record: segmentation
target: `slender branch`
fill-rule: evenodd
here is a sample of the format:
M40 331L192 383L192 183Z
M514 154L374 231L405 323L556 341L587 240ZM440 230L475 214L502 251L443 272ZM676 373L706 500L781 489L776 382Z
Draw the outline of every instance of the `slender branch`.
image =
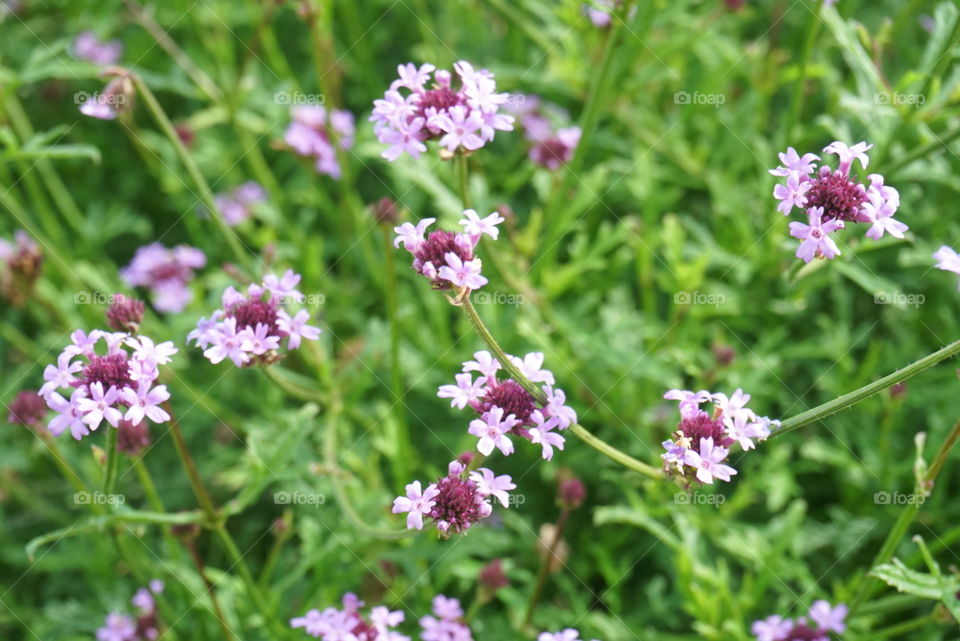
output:
M547 400L543 391L530 381L513 363L482 321L468 296L464 296L461 306L477 332L489 347L508 374L540 403L545 404ZM581 425L575 424L570 427L572 433L602 454L624 466L651 478L660 479L664 476L662 470L641 462L602 440L594 435Z
M773 436L781 435L822 419L830 415L843 410L881 391L905 380L933 366L940 362L960 353L960 339L935 352L901 369L862 387L783 421L780 429L774 431Z
M107 446L103 485L103 493L108 496L112 494L115 486L117 475L119 452L118 454L117 447L119 428L114 428L108 425Z
M528 603L522 625L524 627L530 624L532 619L535 608L543 591L550 566L556 556L556 549L561 541L564 530L570 515L570 509L566 507L561 510L555 529L555 534L550 543L542 560L538 573L534 590Z

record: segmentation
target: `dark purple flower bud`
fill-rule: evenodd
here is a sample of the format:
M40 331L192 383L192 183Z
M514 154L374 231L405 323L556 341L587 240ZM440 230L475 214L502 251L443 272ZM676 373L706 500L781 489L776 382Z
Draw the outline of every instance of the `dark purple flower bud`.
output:
M889 390L891 398L899 400L906 396L907 390L907 382L900 382L890 387L890 390Z
M561 481L558 492L561 505L564 509L576 509L580 507L585 499L586 495L585 487L583 483L580 479L574 477Z
M136 333L143 318L145 306L143 302L118 293L114 295L111 305L107 311L106 316L109 327L118 331L125 331L131 333Z
M20 391L9 406L8 422L13 425L20 425L33 428L42 425L47 411L46 403L38 393L28 390Z
M724 367L729 366L735 358L736 354L733 348L727 345L717 344L712 347L713 354L716 362L719 366Z
M151 444L151 440L149 432L148 424L145 420L135 424L130 421L124 420L120 420L118 426L118 434L117 447L119 451L132 456L137 456Z
M494 592L499 589L509 585L509 581L503 569L501 559L495 559L487 564L481 569L478 579L480 585L490 592Z
M24 231L20 230L15 233L13 242L0 238L0 284L0 295L15 306L21 306L31 297L34 283L40 275L43 259L43 255L39 247Z
M378 223L385 225L396 225L399 218L396 203L390 197L383 197L373 205L372 209L374 217Z

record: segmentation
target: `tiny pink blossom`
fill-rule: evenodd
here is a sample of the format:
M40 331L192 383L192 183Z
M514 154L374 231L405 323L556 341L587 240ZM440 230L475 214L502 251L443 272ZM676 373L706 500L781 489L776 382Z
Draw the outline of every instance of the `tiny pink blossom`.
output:
M841 253L835 242L830 238L829 234L844 227L843 222L835 219L822 223L823 207L813 207L808 210L809 225L798 222L790 222L790 236L803 240L797 250L796 255L807 263L811 262L816 255L822 255L830 260Z

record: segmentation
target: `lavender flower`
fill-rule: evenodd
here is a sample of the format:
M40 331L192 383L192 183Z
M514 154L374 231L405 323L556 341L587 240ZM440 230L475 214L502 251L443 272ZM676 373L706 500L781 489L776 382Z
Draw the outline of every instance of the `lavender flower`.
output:
M474 251L482 236L487 235L496 240L499 233L497 225L505 220L495 212L483 218L479 217L476 211L467 209L463 213L465 217L460 222L464 229L461 233L445 231L434 231L425 236L426 230L436 219L428 218L419 221L416 226L407 222L393 229L397 235L394 240L394 247L402 246L414 256L413 269L431 280L436 289L455 288L462 292L475 290L484 286L488 281L481 273L482 265L481 260L474 256Z
M215 310L209 319L201 318L186 338L204 350L204 354L214 365L228 358L238 367L256 364L270 364L282 357L280 341L286 339L286 350L298 349L303 339L317 340L321 332L319 328L307 324L310 313L301 309L292 317L284 307L292 302L303 302L304 295L295 289L302 276L288 269L282 278L267 274L261 284L248 285L246 296L230 286L222 294L222 309Z
M122 55L123 47L119 40L102 41L91 31L84 31L76 37L70 49L71 54L76 58L88 61L94 64L104 66L115 64Z
M572 628L568 628L554 633L543 632L537 637L537 641L580 641L580 632L577 630Z
M340 148L346 150L353 146L355 130L353 114L346 111L334 110L328 113L324 107L315 105L302 105L291 108L292 120L285 133L284 139L287 145L298 155L314 159L316 172L340 179L341 172L334 143L329 135L333 133Z
M544 104L535 96L518 95L509 105L509 111L518 118L524 131L524 135L530 144L529 157L535 163L552 171L556 170L570 161L581 137L580 127L567 126L558 128L553 124L558 121L569 121L567 113L552 104Z
M253 206L266 201L266 194L261 185L254 181L248 181L233 189L216 195L214 199L218 211L222 214L227 225L236 226L247 220L253 214Z
M496 130L509 131L513 129L513 117L499 112L509 95L497 92L493 74L487 70L475 70L467 61L459 61L453 66L461 85L455 89L451 84L452 75L448 71L437 70L433 64L424 64L418 68L412 63L398 66L398 79L394 81L381 99L375 101L371 117L378 140L389 147L380 155L392 162L405 152L415 158L427 150L425 142L439 138L444 155L450 156L458 152L467 153L478 149L493 140ZM432 75L434 83L427 87Z
M421 640L426 641L472 641L473 639L470 629L463 620L463 611L459 600L439 594L432 599L432 609L433 615L424 615L419 621L421 628Z
M163 582L155 579L147 586L138 590L131 601L137 612L136 619L128 615L117 613L111 613L106 618L105 625L97 630L97 641L154 641L160 637L160 632L158 624L154 597L163 591Z
M153 293L152 300L155 309L164 313L177 313L183 310L192 299L192 295L187 285L193 280L194 270L204 267L206 259L202 251L193 247L182 245L169 249L158 243L154 243L139 248L128 266L120 271L121 278L131 287L145 287Z
M948 246L944 245L933 254L933 258L939 262L935 265L940 270L951 271L960 275L960 255L954 250Z
M96 630L96 635L97 641L134 641L136 638L136 626L134 621L131 617L117 613L109 613L106 618L104 626Z
M779 422L758 415L746 406L751 397L738 388L729 398L726 394L701 390L697 392L675 389L664 393L664 398L679 401L681 419L672 439L663 441L664 453L660 456L668 473L686 477L688 472L692 472L700 483L712 484L714 478L727 481L738 472L722 462L728 457L730 445L739 444L744 451L755 448L754 440L764 442L770 435L772 429L779 426ZM712 416L699 408L708 401L714 405Z
M392 509L393 513L407 513L407 529L422 529L424 517L430 518L441 535L445 537L453 533L462 533L474 524L492 513L491 497L506 507L510 504L508 491L516 488L509 475L497 476L486 467L468 474L464 464L453 460L448 467L448 474L427 486L421 493L421 485L418 480L406 486L406 496L396 497Z
M78 440L100 426L103 421L116 428L123 419L138 423L146 417L154 423L169 422L170 416L160 405L171 397L165 385L153 386L159 375L158 366L168 363L171 355L178 352L171 341L157 345L147 337L132 338L125 333L94 330L87 334L80 329L71 334L72 344L65 348L58 358L56 365L48 365L43 373L45 382L40 391L49 408L58 413L47 426L56 437L68 429L73 437ZM68 401L58 390L64 388L71 390ZM101 340L107 346L103 353L96 352Z
M832 607L826 600L817 600L811 607L808 614L809 618L801 617L795 620L784 619L777 615L772 615L764 619L755 621L751 627L751 632L757 641L829 641L831 633L842 634L846 628L845 621L848 611L847 605L842 604Z
M563 450L565 438L555 431L565 430L577 421L576 411L567 405L564 391L551 387L555 381L553 373L542 367L544 358L540 352L526 354L522 359L508 355L511 363L532 382L539 383L548 402L542 405L522 386L511 378L498 380L498 371L502 369L501 365L487 350L474 353L474 359L463 363L463 373L455 375L456 384L439 386L438 397L451 399L451 406L463 409L468 406L480 416L471 421L467 432L478 438L477 450L487 456L496 448L505 456L514 452L514 444L510 437L515 436L541 446L543 459L551 460L555 449ZM471 372L477 372L481 375L474 380Z
M782 164L769 172L786 180L774 187L773 195L779 202L777 210L788 216L795 207L806 211L809 224L790 222L790 234L802 241L796 255L808 263L816 257L833 258L841 253L829 234L844 229L847 223L864 223L870 225L865 236L877 240L887 233L897 238L903 238L908 226L892 218L900 205L898 190L884 185L883 175L870 174L866 185L850 172L856 162L865 170L869 163L868 151L873 146L863 142L850 146L837 140L822 150L839 157L836 171L825 165L816 166L821 157L811 153L800 156L792 146L778 156Z
M290 619L291 628L303 628L308 635L328 641L409 641L409 637L403 635L393 629L404 621L405 616L402 611L391 611L385 606L374 606L366 618L361 615L359 610L365 604L352 593L346 593L342 599L342 608L329 607L323 610L311 609L305 615Z
M123 294L118 293L114 295L106 314L107 325L112 329L125 332L136 333L143 318L144 312L144 302L124 296Z

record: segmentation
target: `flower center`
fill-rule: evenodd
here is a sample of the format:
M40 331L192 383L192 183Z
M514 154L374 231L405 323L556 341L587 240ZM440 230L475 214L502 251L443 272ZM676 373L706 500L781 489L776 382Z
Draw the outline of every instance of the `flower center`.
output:
M120 389L131 385L130 368L126 356L122 354L112 354L105 356L93 356L82 372L82 380L73 382L75 386L100 382L103 386L105 392L111 385Z
M276 334L277 304L271 300L266 301L255 299L238 303L230 307L227 311L227 315L235 318L238 331L245 328L256 329L257 324L265 324L269 329L268 333Z
M823 221L835 219L852 222L863 222L864 220L860 215L860 207L868 200L865 189L859 184L852 181L849 177L838 172L823 173L812 180L812 185L806 195L806 207L823 207Z
M522 424L532 424L529 419L532 413L536 408L535 402L531 395L519 384L512 379L508 379L489 387L476 410L482 415L494 407L502 407L505 418L511 414Z

